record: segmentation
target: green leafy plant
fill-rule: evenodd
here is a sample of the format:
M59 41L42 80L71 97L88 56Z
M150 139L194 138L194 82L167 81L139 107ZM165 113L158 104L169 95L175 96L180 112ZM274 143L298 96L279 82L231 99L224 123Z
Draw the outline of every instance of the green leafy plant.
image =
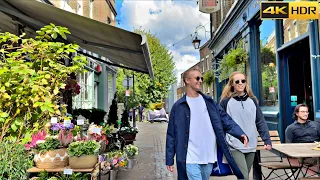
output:
M18 141L23 135L27 133L28 129L32 129L33 124L39 123L41 129L52 116L60 117L58 119L68 119L65 114L67 106L60 102L60 97L62 97L62 90L66 87L66 82L72 73L77 73L85 71L84 66L87 64L86 57L81 55L71 56L71 54L76 52L80 46L73 44L67 44L59 42L54 42L58 36L66 39L66 34L70 34L67 28L50 24L35 32L39 35L34 38L25 38L25 34L18 36L6 32L0 34L0 127L1 131L0 138L1 143L3 138L9 136ZM70 59L70 66L65 66L65 60Z
M121 117L121 127L126 127L130 126L129 119L129 115L127 110L125 108L124 110Z
M101 146L98 142L91 140L85 142L81 141L74 142L70 144L67 150L67 152L70 157L75 156L79 156L77 157L84 155L94 155L98 154Z
M0 144L0 179L24 180L26 176L26 170L33 166L32 156L27 152L22 144L18 144L14 142L4 139Z
M38 145L37 149L39 153L45 153L51 150L54 150L59 148L60 144L59 140L55 138L47 137L49 138L46 138L45 142L38 144Z
M212 85L213 82L214 84L215 78L212 71L207 71L204 75L204 83L209 86Z
M248 57L248 52L242 48L242 41L239 41L237 48L235 49L230 50L223 58L219 63L219 65L218 69L213 72L219 75L219 82L228 79L230 74L235 71L239 71L244 73L245 69L245 65L248 61L249 55Z
M135 156L138 155L139 151L138 147L133 145L127 145L124 150L128 157L128 158L132 158L131 159Z

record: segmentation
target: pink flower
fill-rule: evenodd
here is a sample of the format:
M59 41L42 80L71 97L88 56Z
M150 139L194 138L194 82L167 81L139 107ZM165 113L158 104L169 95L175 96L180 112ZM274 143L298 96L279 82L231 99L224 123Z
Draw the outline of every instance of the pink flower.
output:
M118 159L113 159L113 164L116 165L118 161L116 160Z

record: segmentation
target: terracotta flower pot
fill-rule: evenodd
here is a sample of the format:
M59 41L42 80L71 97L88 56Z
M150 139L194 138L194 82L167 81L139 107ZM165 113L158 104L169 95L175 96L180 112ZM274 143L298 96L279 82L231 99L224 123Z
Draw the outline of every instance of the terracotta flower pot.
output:
M76 157L78 156L73 156L69 158L69 164L72 169L87 169L92 168L97 164L98 160L97 155L83 155L85 156Z
M66 148L62 148L60 149L52 150L42 154L40 153L39 153L34 156L34 161L35 163L37 168L44 169L49 169L62 168L68 166L69 161L69 157L67 153L67 149Z

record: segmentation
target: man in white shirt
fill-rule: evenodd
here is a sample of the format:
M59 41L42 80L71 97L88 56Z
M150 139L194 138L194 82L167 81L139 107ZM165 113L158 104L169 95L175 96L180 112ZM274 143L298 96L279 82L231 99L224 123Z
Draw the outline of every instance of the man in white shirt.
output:
M203 79L199 68L196 67L189 70L183 75L183 79L186 85L186 95L177 101L173 106L170 115L167 133L166 148L166 161L167 169L172 172L174 155L177 155L176 159L177 163L178 175L178 180L209 180L213 165L217 160L217 143L221 148L228 161L233 172L240 179L244 178L230 153L229 148L225 140L225 133L227 132L240 140L247 146L248 141L247 137L240 127L235 123L221 107L218 103L214 101L211 97L204 95L200 92Z

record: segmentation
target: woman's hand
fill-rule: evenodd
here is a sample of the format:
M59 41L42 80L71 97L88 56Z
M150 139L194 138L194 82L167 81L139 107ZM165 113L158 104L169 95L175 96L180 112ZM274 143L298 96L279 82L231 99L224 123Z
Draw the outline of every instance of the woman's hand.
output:
M272 148L272 146L270 145L264 145L264 149L267 150L271 150Z

